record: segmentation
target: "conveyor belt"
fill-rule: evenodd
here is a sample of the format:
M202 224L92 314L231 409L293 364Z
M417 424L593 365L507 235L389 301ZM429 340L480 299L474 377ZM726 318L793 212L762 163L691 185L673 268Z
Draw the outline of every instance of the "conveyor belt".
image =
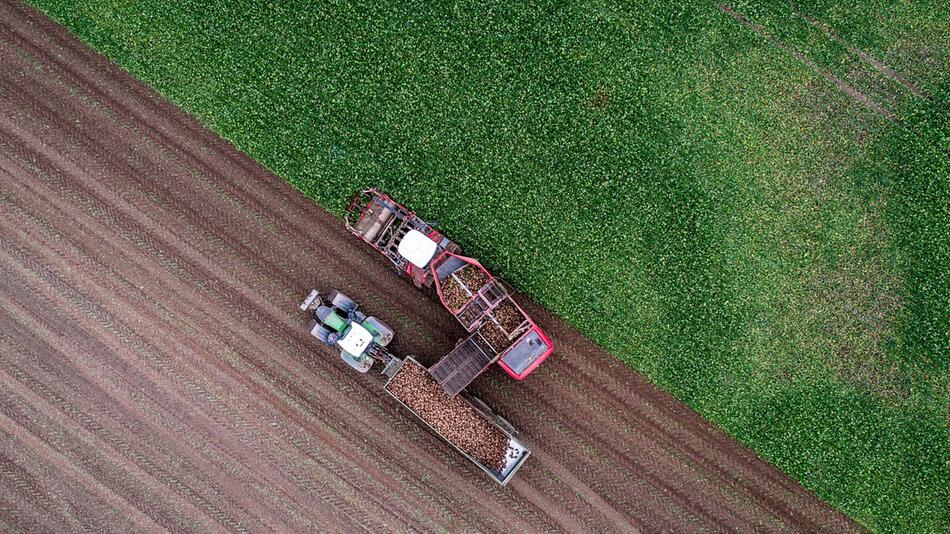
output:
M496 360L497 354L477 331L467 338L454 349L433 366L430 369L431 374L450 396L454 396L465 388L469 384L491 364Z

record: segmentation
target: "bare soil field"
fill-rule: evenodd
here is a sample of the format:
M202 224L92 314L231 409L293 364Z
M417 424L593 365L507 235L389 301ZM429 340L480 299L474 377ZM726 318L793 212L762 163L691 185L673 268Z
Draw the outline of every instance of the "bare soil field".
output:
M418 292L345 231L339 221L42 16L20 4L0 4L0 342L0 530L53 531L434 531L672 531L676 532L855 531L860 528L685 407L533 304L526 305L556 344L556 354L524 383L513 382L496 369L476 381L474 392L518 427L533 455L508 487L500 488L387 396L379 374L358 375L309 337L297 305L310 288L341 289L396 329L395 352L416 355L428 365L450 349L463 331L433 297Z

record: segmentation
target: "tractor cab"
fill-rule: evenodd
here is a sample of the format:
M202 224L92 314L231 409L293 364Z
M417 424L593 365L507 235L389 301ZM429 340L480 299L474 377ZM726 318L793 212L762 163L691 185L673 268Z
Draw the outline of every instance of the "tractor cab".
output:
M373 334L365 327L358 323L351 323L342 336L337 340L336 344L345 352L354 355L362 355L370 346L373 341Z
M300 306L301 310L314 313L309 324L310 334L328 346L338 346L341 351L341 358L351 367L361 373L368 372L376 359L388 364L392 357L385 349L394 336L392 329L378 318L366 315L358 310L356 303L341 293L334 291L329 294L328 303L324 302L315 288Z

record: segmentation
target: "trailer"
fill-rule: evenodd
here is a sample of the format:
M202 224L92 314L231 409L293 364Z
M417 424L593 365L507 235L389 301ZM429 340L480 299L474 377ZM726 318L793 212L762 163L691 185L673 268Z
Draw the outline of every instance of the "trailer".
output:
M430 373L414 358L410 356L387 368L385 374L389 377L383 389L400 404L424 423L428 428L476 465L496 482L503 486L507 484L530 455L530 451L516 436L516 432L508 422L493 412L481 401L467 394L452 397L436 388L442 394L427 398L426 403L461 403L468 418L477 418L488 425L504 439L503 457L500 463L493 466L488 465L471 450L467 450L440 429L432 417L427 417L426 413L409 405L403 397L393 391L393 383L401 373L409 371L408 367L414 366L421 373Z
M340 349L340 356L348 366L361 373L366 373L377 363L382 364L382 373L389 378L384 385L386 392L423 422L429 428L497 482L506 485L530 454L530 450L516 437L517 433L511 423L495 413L481 401L462 390L482 369L453 375L461 386L451 394L431 370L424 367L411 356L401 359L386 349L394 336L392 329L378 318L366 315L353 300L338 291L331 291L325 298L314 288L298 307L310 316L308 327L310 334L324 345ZM491 351L490 345L476 332L456 346L449 354L472 363L468 349ZM492 352L489 362L498 356ZM443 364L439 370L449 369Z

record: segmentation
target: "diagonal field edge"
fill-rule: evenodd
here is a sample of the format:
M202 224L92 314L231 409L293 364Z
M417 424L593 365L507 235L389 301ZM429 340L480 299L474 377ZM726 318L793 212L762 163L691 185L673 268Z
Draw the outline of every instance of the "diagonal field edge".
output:
M522 428L539 455L504 492L473 473L379 394L361 399L362 406L336 412L355 416L373 410L393 417L379 429L381 440L368 446L384 461L391 459L389 448L414 444L433 448L422 462L438 466L448 486L415 485L425 498L442 499L462 521L491 531L519 518L537 526L532 514L541 514L543 523L579 530L851 530L855 526L697 416L547 314L539 313L562 349L546 371L524 384L487 379L506 407L506 415ZM261 295L244 300L254 307L254 316L271 318L264 333L293 340L266 339L279 359L301 376L261 375L260 370L249 370L270 388L286 388L300 399L313 398L306 390L317 386L345 401L344 388L368 393L377 385L371 379L347 375L331 354L313 348L312 354L301 354L305 336L293 326L301 319L282 301L286 284L300 289L317 275L345 283L354 275L341 272L349 262L371 258L339 228L316 228L309 239L294 234L263 241L260 221L242 221L256 197L267 208L280 206L281 213L263 213L264 223L287 225L286 217L329 221L326 215L277 178L253 165L213 178L256 190L246 199L225 191L206 198L197 181L171 174L142 193L130 188L127 199L111 199L100 180L136 183L135 171L145 168L133 151L139 150L150 159L208 174L159 139L126 110L114 109L117 120L130 122L132 133L115 127L98 107L102 96L88 90L88 80L95 75L114 85L109 91L141 91L139 84L109 65L90 68L90 58L70 57L78 76L67 84L83 98L59 97L55 105L43 107L53 113L74 112L110 139L122 132L129 139L114 146L116 162L96 162L109 155L102 144L76 142L73 129L54 117L14 116L18 127L42 134L46 147L65 160L82 159L69 180L97 186L99 202L128 202L125 209L138 209L149 233L163 227L189 235L220 234L221 256L234 274L211 273L219 300L245 276L256 276L254 248L241 246L245 239L265 255L284 248L311 251L313 264L293 255L256 289ZM144 343L168 348L169 342L135 324L148 313L121 287L114 302L98 291L95 297L106 314L129 313ZM376 261L362 267L365 295L381 302L411 293ZM587 487L584 491L630 518L628 524L605 523L595 514L577 513L586 495L557 475L564 471ZM193 121L171 120L164 126L174 137L190 139L187 150L233 151L223 141L207 134L192 138ZM355 526L375 523L368 514L394 519L402 500L398 493L373 495L384 507L355 511ZM402 463L388 472L349 472L355 484L371 485L388 477L413 477L413 465ZM94 264L80 264L69 270L64 283L88 286L98 282ZM390 303L390 308L412 307L418 315L443 316L437 303L415 297L410 304ZM130 268L114 262L107 248L85 243L96 260L131 278ZM40 253L65 273L71 258L53 259L43 245L18 239L19 245ZM6 87L27 89L43 86L42 76L62 77L54 73L35 73ZM355 428L359 421L340 420L340 434L355 445L364 437ZM453 521L435 515L414 526L420 530L452 528ZM187 314L175 293L155 295L167 309ZM227 332L211 332L211 323L228 318L222 313L195 327L203 335L229 336ZM44 178L21 169L15 179L39 187ZM94 211L76 209L77 223L102 222ZM286 467L307 457L283 453L273 461ZM270 357L249 350L241 356L266 367ZM73 239L82 239L78 229L57 222L57 228ZM203 283L195 273L183 273L182 288ZM200 262L197 251L182 247L179 253L189 262ZM464 506L467 496L489 504L480 511ZM248 418L264 418L264 413L252 407L243 412ZM438 339L438 325L422 325L427 335ZM347 260L337 266L327 260L338 255L341 247ZM238 227L222 227L214 220L221 215ZM32 229L37 223L13 216L14 222ZM135 250L116 238L120 252L132 254ZM231 417L223 408L208 407L221 418ZM600 414L618 412L613 426ZM238 446L221 435L221 447ZM202 215L200 207L213 205L217 210ZM141 94L129 100L148 107ZM312 406L333 415L333 406ZM682 494L682 499L670 498L670 489ZM294 199L290 208L282 207L285 198ZM610 433L621 428L633 429L625 434ZM128 342L116 337L109 342L120 345ZM235 485L248 482L233 474ZM281 420L289 427L305 423ZM33 100L14 94L19 103ZM696 456L682 442L694 444ZM663 428L673 428L675 433L662 435ZM184 199L172 201L175 189ZM351 460L366 453L355 449ZM24 207L40 215L39 206ZM73 192L82 200L84 187ZM241 325L241 335L254 335ZM579 381L594 387L575 388ZM132 346L125 358L140 350ZM114 228L120 238L127 231ZM216 376L202 377L213 384ZM170 381L161 387L175 389Z

